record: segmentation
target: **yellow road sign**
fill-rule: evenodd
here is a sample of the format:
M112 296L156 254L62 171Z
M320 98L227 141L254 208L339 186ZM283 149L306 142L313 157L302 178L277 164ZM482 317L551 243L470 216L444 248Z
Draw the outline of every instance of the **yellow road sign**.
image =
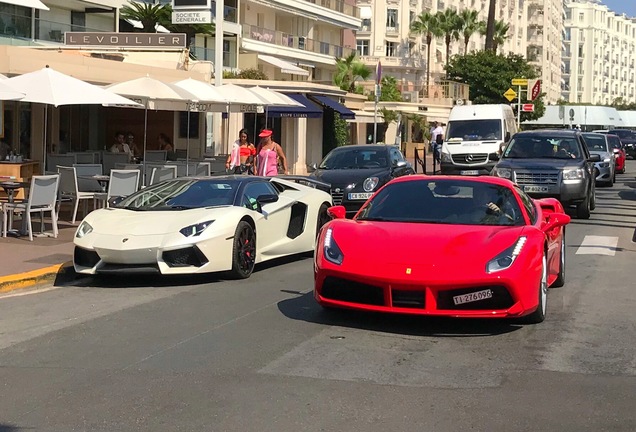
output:
M510 101L511 101L517 97L517 93L511 88L509 88L503 95Z
M512 86L528 86L528 79L522 78L516 78L511 80L513 81L511 82Z

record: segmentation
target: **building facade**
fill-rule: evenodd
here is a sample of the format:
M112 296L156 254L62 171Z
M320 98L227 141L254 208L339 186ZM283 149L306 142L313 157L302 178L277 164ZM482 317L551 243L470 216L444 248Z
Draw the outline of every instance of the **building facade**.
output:
M607 6L592 0L569 0L565 6L565 35L564 39L562 97L566 101L574 103L609 104L619 98L628 103L636 102L636 91L634 66L636 61L636 20L609 10Z

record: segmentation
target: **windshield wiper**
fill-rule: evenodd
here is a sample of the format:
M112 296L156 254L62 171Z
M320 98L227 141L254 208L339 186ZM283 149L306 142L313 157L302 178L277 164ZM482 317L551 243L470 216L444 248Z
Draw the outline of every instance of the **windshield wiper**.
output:
M173 210L185 210L194 208L196 208L192 206L178 205L173 205L171 206L166 206L166 209Z

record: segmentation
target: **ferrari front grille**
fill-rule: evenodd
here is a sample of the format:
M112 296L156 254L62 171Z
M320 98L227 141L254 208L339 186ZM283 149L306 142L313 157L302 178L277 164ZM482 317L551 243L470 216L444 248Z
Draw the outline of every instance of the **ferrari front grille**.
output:
M517 184L522 185L554 185L558 184L558 172L553 172L549 171L545 172L530 172L519 171L515 172Z
M101 260L97 252L78 247L76 246L74 250L74 262L79 266L92 268Z
M184 267L191 266L200 267L208 262L208 261L204 254L195 246L190 246L190 247L162 252L162 257L165 263L170 267Z
M503 286L477 286L473 287L443 291L438 292L437 308L443 310L498 310L507 309L513 305L513 300L507 289ZM457 304L454 303L453 297L489 289L492 291L492 297L472 302Z
M382 288L375 286L331 276L326 278L323 284L321 292L323 298L353 303L380 306L384 306L384 296Z
M392 306L399 308L419 308L423 309L425 306L425 292L421 290L403 290L391 289L392 301Z
M344 194L343 192L336 192L336 191L332 189L331 192L332 199L333 201L333 205L341 205L343 200Z

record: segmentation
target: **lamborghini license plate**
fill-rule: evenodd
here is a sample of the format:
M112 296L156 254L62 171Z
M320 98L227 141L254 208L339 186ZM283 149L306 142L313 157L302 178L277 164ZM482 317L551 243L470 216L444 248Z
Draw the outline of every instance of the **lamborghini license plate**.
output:
M489 289L483 290L453 297L454 304L456 305L473 302L482 300L492 298L492 291Z
M372 196L374 194L372 193L349 193L348 198L351 200L366 200Z

